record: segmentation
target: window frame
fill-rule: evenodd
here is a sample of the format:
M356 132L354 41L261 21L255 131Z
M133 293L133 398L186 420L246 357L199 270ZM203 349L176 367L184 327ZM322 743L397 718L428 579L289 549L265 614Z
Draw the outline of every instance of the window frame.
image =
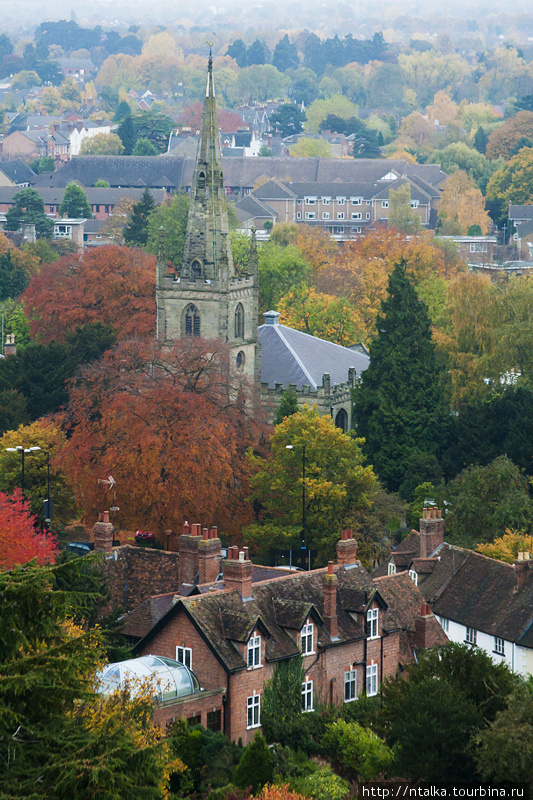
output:
M343 212L337 212L336 219L344 221L345 217L345 213Z
M448 633L449 629L449 620L450 619L439 616L438 619L440 625L445 633Z
M382 209L389 208L389 200L382 200Z
M243 304L239 302L235 308L234 319L234 333L236 339L244 339L244 335L245 319L244 309Z
M261 727L261 694L254 694L254 695L247 697L247 723L246 730Z
M323 210L322 215L322 219L325 220L329 220L330 218L330 212L324 212Z
M367 639L375 639L379 638L379 609L377 608L367 609L366 619L368 626L368 632Z
M352 220L358 220L362 219L362 215L361 212L352 212L351 217Z
M256 669L262 667L261 658L261 635L252 635L249 639L247 645L247 669Z
M470 627L466 627L465 642L469 644L476 645L477 643L477 630Z
M190 669L192 669L192 647L180 646L176 645L176 661L183 664ZM183 653L184 658L183 660L179 658L179 653L180 649ZM187 660L187 655L188 657L188 663Z
M305 212L305 219L308 220L315 220L316 218L316 213L314 212Z
M393 561L389 561L388 566L388 575L395 575L396 573L396 566Z
M494 653L495 653L501 656L505 656L505 643L504 639L500 637L494 636Z
M366 664L366 695L369 697L374 696L378 694L379 685L378 664Z
M344 703L351 702L357 699L357 669L352 669L350 670L346 670L344 674Z
M314 706L313 699L314 701L313 687L313 680L306 678L302 684L302 712L305 713L311 712L314 710Z
M314 624L311 622L306 622L302 628L300 632L300 646L301 652L303 656L308 655L314 655ZM310 642L310 650L309 647L309 640ZM304 646L304 641L305 643L305 649Z
M409 569L409 576L413 582L415 586L418 586L418 573L413 569Z
M346 198L344 197L337 197L336 200L337 205L342 206L344 206L346 202Z

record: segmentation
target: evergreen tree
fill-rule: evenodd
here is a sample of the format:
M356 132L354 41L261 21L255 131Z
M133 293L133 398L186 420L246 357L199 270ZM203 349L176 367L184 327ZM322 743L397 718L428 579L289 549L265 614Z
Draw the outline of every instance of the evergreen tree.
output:
M276 414L275 423L276 425L282 422L287 417L298 412L298 406L296 393L290 387L283 391L281 402Z
M227 51L227 55L234 59L239 67L242 68L246 67L248 63L247 56L247 47L242 39L237 39L229 46Z
M92 209L88 202L86 194L77 182L73 181L67 185L64 193L62 202L59 209L60 215L72 218L92 218Z
M131 115L131 110L129 105L127 101L123 100L118 104L114 117L114 121L118 123L122 122L125 118Z
M264 686L262 699L261 720L264 734L267 741L289 746L295 750L300 743L307 718L302 713L302 686L305 674L301 655L296 657L279 662L275 667L273 675Z
M158 151L154 145L148 139L144 138L139 138L136 142L132 154L136 156L158 156Z
M354 393L354 411L358 435L365 438L364 452L383 483L392 491L397 491L403 480L410 457L415 450L438 454L447 428L446 405L443 394L441 372L437 366L428 313L425 304L419 300L406 272L406 265L402 260L394 269L389 278L388 298L381 303L381 313L377 319L377 335L370 345L370 363Z
M302 132L303 128L303 123L306 119L306 114L295 104L291 103L287 103L280 106L270 117L270 122L273 127L281 133L282 137L287 137Z
M474 136L473 144L475 149L482 154L485 154L488 141L488 136L482 126L479 126Z
M25 224L34 224L36 229L37 236L49 238L52 234L52 221L45 215L44 203L37 191L26 187L12 197L13 205L6 214L5 230L15 231Z
M131 155L138 136L136 127L131 115L127 115L123 120L117 130L117 133L124 147L124 155Z
M265 43L259 40L255 40L248 49L247 56L247 66L267 64L269 61L270 53Z
M11 257L10 251L0 255L0 301L19 297L25 289L28 283L28 279L22 266L14 264Z
M299 63L297 48L295 44L291 44L286 33L283 38L279 40L274 49L272 60L272 63L279 71L284 72L288 69L298 69Z
M148 219L155 208L155 204L152 196L147 187L144 191L140 201L133 206L131 220L124 230L124 239L126 243L131 246L143 246L147 244L148 238Z
M266 784L272 781L272 757L265 738L261 734L257 732L253 740L246 748L235 770L233 778L234 783L240 788L245 789L249 787L254 795Z

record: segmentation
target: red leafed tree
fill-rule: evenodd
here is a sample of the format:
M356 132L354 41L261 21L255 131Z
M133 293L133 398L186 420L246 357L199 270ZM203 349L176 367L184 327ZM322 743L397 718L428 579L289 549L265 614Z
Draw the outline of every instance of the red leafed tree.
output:
M72 387L70 403L63 415L63 424L70 438L57 460L77 490L78 502L90 522L108 503L97 480L112 475L117 485L118 524L128 528L144 528L156 531L179 529L185 519L206 524L218 524L228 533L234 532L249 520L247 469L244 455L248 447L256 445L264 429L254 421L258 409L249 388L230 368L229 351L225 343L194 338L181 340L166 349L153 340L133 340L121 343L98 363L88 366Z
M52 340L61 341L68 332L81 325L99 322L110 325L117 331L119 338L146 335L154 331L155 317L155 257L146 253L142 250L116 246L105 246L89 252L72 254L50 264L43 264L41 271L31 281L24 294L25 312L29 319L31 335L46 343Z
M0 492L0 572L25 563L37 557L39 564L54 562L58 551L56 540L51 534L37 529L35 525L35 518L31 515L29 502L25 500L19 488L11 495Z
M197 102L183 109L178 120L180 125L192 128L193 134L202 128L203 103ZM219 128L223 133L228 132L236 132L243 124L242 118L237 114L220 108L217 112L217 123Z

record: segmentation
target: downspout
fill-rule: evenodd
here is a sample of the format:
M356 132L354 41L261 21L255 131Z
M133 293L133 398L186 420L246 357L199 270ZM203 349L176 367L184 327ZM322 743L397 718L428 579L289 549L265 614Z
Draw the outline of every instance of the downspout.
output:
M230 700L230 674L231 673L227 672L226 689L226 694L223 698L223 711L224 715L223 724L223 734L229 737L228 729L229 725L228 715L228 711L231 707Z

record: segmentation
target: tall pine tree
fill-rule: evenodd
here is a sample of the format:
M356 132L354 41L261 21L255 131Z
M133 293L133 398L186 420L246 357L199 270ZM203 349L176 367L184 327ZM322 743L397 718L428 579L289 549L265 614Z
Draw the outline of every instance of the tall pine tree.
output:
M155 208L155 204L152 196L147 187L144 191L140 201L133 206L131 220L124 230L124 239L126 243L131 246L146 246L148 239L148 219L150 215Z
M395 267L389 278L388 298L381 303L381 312L377 319L377 335L370 346L370 363L354 393L354 413L358 435L365 438L364 452L380 478L389 490L397 491L402 483L410 460L415 453L438 454L444 443L448 419L441 372L437 364L427 308L419 299L406 273L406 265L403 261Z

